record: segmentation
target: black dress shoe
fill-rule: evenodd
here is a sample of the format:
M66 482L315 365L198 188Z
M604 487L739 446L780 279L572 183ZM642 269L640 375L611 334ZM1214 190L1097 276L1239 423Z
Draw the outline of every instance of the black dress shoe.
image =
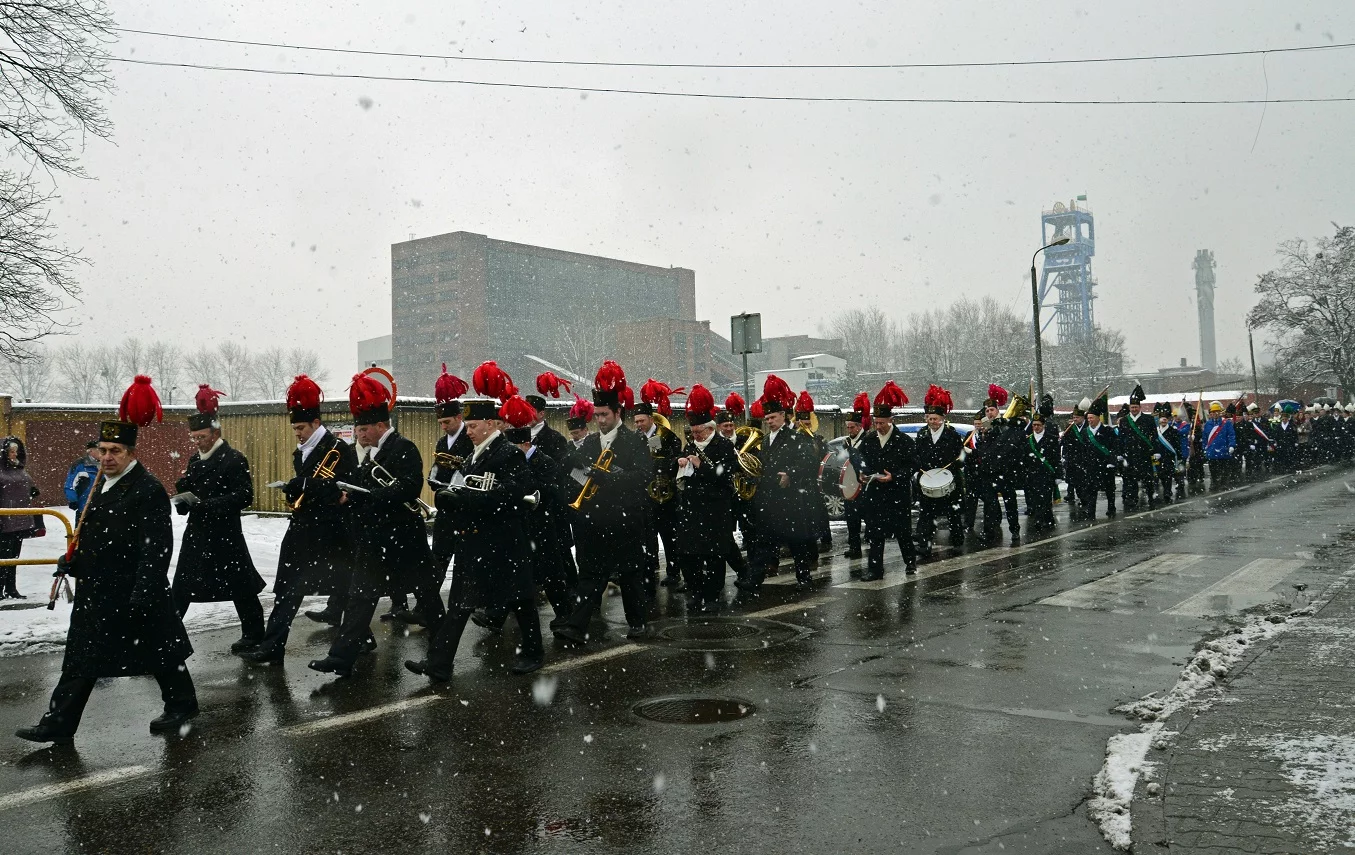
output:
M906 562L905 571L906 575L915 575L918 573L917 564L915 559L908 559Z
M335 612L328 609L322 610L309 610L304 613L306 617L316 622L326 624L333 626L338 626L341 621L341 613Z
M864 570L860 566L854 567L849 570L849 577L853 579L860 579Z
M40 743L51 743L55 745L69 746L73 744L73 735L58 731L48 725L39 724L34 726L20 728L15 732L15 736L28 741Z
M625 637L630 640L642 640L648 636L648 628L646 624L630 626Z
M406 609L394 614L393 620L410 625L428 627L428 621L421 611L417 609Z
M431 670L428 665L426 660L406 660L403 665L407 670L415 674L426 677L433 682L448 682L451 678L450 674L444 674Z
M863 553L859 550L849 550L843 554L842 557L848 559L859 559L863 557Z
M869 570L860 576L860 580L864 582L882 580L884 575L882 570L872 571Z
M251 650L242 651L239 655L242 660L257 664L267 664L282 663L284 660L285 648L280 646L272 648L257 647Z
M152 734L161 734L178 732L183 725L198 715L199 709L195 706L191 709L173 712L166 711L150 722L149 729Z
M540 669L543 665L542 657L538 656L534 658L522 657L518 657L510 670L513 674L520 675L527 674Z
M332 656L310 661L307 666L312 670L323 673L333 673L340 677L347 677L351 676L353 669L352 665Z
M796 594L802 594L810 592L813 590L813 585L811 580L805 580L801 579L796 581L793 589Z
M552 631L556 637L566 641L581 645L586 644L588 639L586 633L568 622L558 627L552 627Z
M503 625L494 623L489 617L485 610L475 610L471 616L471 622L475 625L495 634L501 634L503 630Z
M358 649L358 654L367 654L373 652L377 649L378 645L375 637L370 635L359 642Z
M679 576L675 574L671 575L668 575L663 578L660 583L663 587L673 587L681 585L681 580Z
M262 637L242 637L230 646L230 653L239 654L253 649L258 647L262 640Z
M1011 546L1018 546L1021 542L1021 538L1019 533L1013 532L1011 535Z

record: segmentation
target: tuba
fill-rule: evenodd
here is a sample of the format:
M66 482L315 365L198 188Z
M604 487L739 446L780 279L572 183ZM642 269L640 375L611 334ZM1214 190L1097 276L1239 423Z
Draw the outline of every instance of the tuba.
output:
M341 458L340 451L336 447L330 449L324 456L310 477L326 479L333 478ZM290 510L294 512L300 509L306 494L304 492L291 504Z
M672 477L660 468L646 487L646 492L650 499L659 504L663 504L671 500L675 494L675 485ZM653 417L656 427L656 435L660 437L675 435L667 419L661 414L655 413ZM653 460L658 464L669 459L666 455L658 454L653 454Z
M734 476L734 485L737 498L747 501L752 499L756 492L758 480L762 473L762 461L753 453L753 449L761 445L763 434L759 429L749 426L741 426L735 429L735 437L743 443L737 449L736 454L740 469Z

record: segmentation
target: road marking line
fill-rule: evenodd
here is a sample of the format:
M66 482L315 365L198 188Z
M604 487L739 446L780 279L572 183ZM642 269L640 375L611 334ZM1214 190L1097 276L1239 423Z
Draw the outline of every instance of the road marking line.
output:
M946 587L929 589L928 594L943 594L957 588L972 587L957 594L958 597L966 599L978 599L990 596L996 593L1004 593L1019 586L1043 580L1065 569L1072 569L1066 565L1093 565L1121 554L1116 550L1074 550L1083 553L1053 556L1040 562L1063 565L1051 571L1034 576L1026 576L989 587L985 585L1015 573L1033 569L1029 564L1004 570L978 579L956 583Z
M0 811L28 805L61 796L107 786L152 773L152 768L142 765L137 765L97 772L65 782L40 786L0 796Z
M1140 562L1120 571L1053 596L1040 600L1038 604L1062 607L1089 609L1099 608L1110 604L1126 594L1206 560L1209 556L1196 554L1164 553Z
M1231 610L1226 606L1214 605L1215 598L1227 598L1265 593L1294 571L1305 565L1306 561L1291 559L1260 558L1250 562L1204 590L1166 610L1164 614L1195 617L1223 614Z
M281 728L279 732L289 736L302 736L361 723L366 721L447 699L442 695L422 695L350 713L332 716Z
M768 608L745 615L747 617L770 617L813 608L832 602L836 598L825 596L815 598Z
M597 662L635 652L644 649L642 645L629 643L553 663L540 669L541 673L550 673L574 669Z

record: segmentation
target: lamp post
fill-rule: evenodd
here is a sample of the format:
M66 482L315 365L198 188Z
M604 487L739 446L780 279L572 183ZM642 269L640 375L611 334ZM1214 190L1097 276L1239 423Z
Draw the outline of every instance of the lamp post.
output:
M1255 357L1253 341L1253 327L1249 318L1247 324L1249 351L1253 384L1254 400L1259 397L1259 387Z
M1037 282L1035 261L1038 254L1052 247L1065 245L1070 242L1071 237L1065 235L1038 249L1032 256L1030 270L1032 294L1032 304L1035 344L1037 393L1042 399L1044 395L1040 310L1040 301ZM1035 407L1039 402L1031 402L1031 406Z

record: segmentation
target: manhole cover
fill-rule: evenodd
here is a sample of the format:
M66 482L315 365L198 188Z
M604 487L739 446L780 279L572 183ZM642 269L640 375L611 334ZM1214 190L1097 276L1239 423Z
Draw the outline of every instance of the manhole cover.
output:
M725 622L679 623L663 628L658 636L666 640L699 641L728 640L746 638L762 634L763 630L758 626L741 623Z
M747 617L708 617L699 619L675 619L652 622L652 643L684 650L710 652L756 650L778 645L803 637L810 632L806 628L776 621Z
M709 724L734 722L754 714L756 707L748 701L731 698L709 697L665 697L638 702L632 709L635 714L649 721L666 724Z

